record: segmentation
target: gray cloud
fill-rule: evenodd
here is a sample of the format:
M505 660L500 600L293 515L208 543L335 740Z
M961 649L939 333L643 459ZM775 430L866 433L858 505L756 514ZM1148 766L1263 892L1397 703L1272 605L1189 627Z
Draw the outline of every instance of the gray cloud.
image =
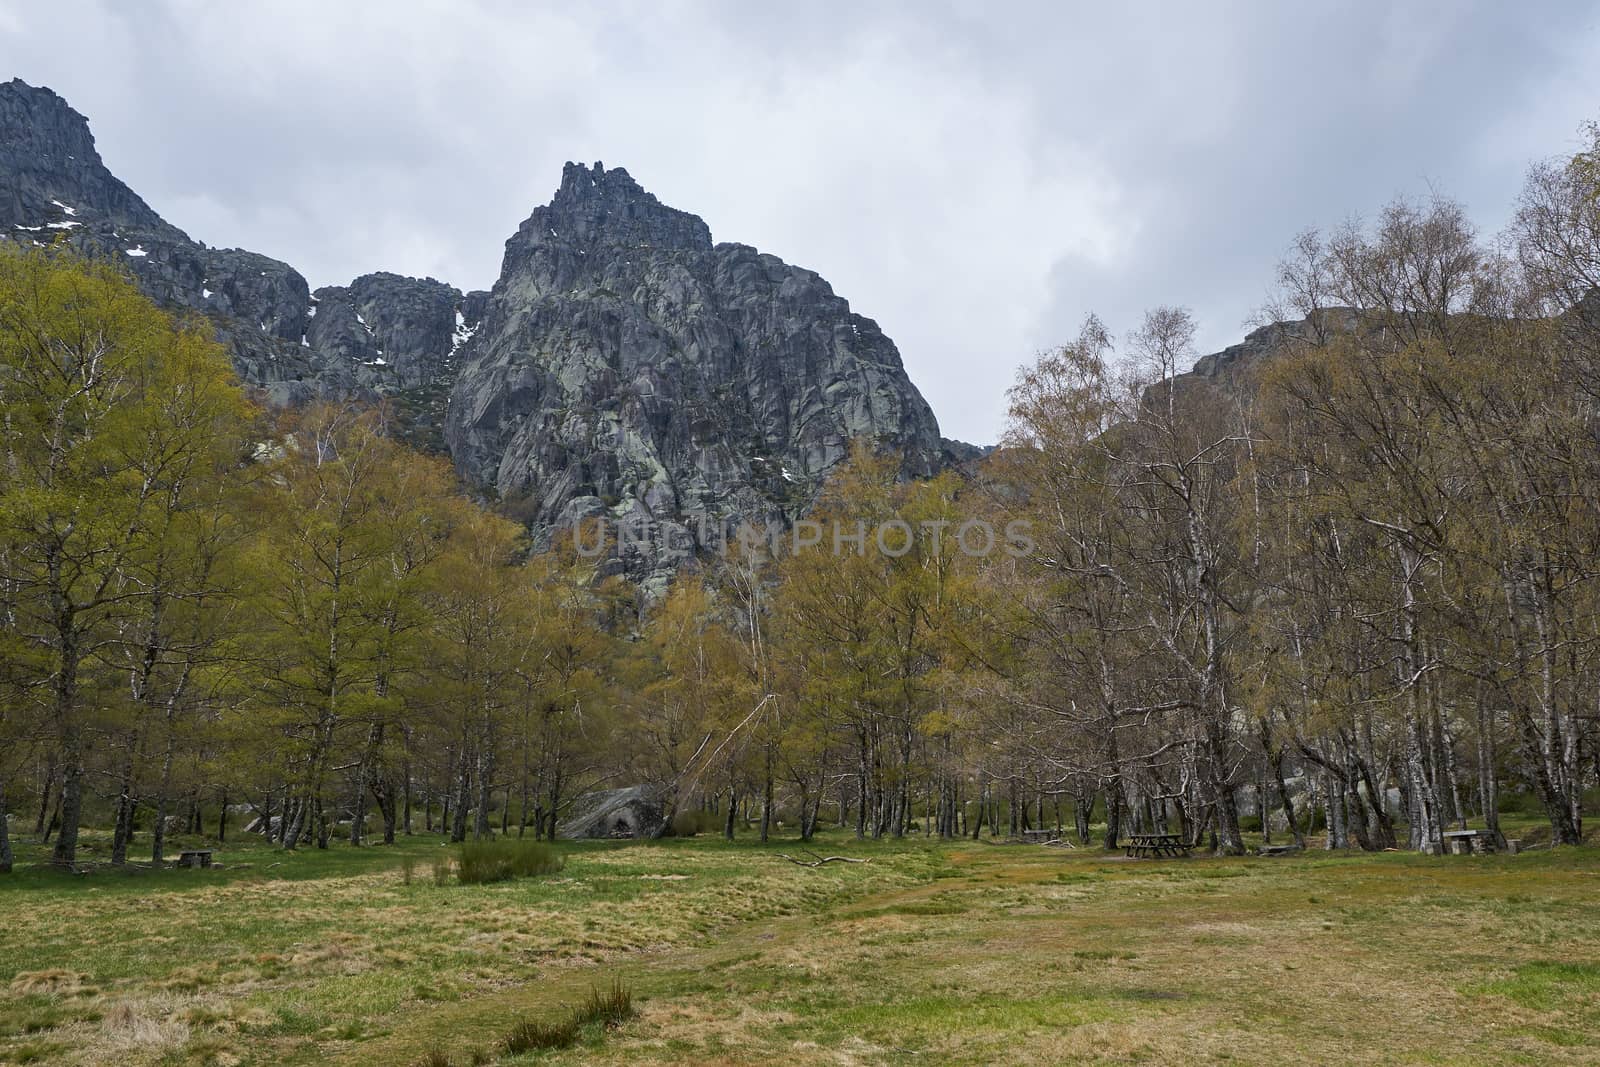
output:
M292 262L317 286L383 268L485 288L498 272L501 244L533 207L549 198L567 158L624 166L666 202L702 214L718 239L750 243L816 270L895 338L948 435L990 442L1003 425L1005 388L1019 363L1071 334L1090 309L1123 331L1152 303L1185 303L1197 312L1205 350L1229 344L1264 295L1274 261L1299 228L1331 224L1432 184L1462 200L1486 232L1502 225L1529 159L1571 150L1577 125L1600 110L1600 38L1595 7L1447 3L1394 5L1145 5L1126 15L1058 4L805 4L776 13L751 4L545 5L422 3L223 5L56 2L0 3L0 73L51 86L90 117L107 164L170 220L210 244L246 246Z

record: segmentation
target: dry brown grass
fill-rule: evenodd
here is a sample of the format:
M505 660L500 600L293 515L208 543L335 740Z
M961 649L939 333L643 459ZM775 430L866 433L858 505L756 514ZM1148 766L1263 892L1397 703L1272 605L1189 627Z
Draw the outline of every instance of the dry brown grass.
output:
M388 870L289 882L185 883L156 910L146 898L82 892L40 909L1 895L1 1020L39 1012L45 1029L0 1036L0 1051L49 1041L52 1063L410 1063L434 1047L462 1053L490 1047L512 1020L559 1016L592 986L620 976L638 995L639 1016L599 1043L541 1055L550 1063L1093 1063L1592 1062L1600 1030L1600 955L1599 857L1583 852L1461 859L1401 856L1129 862L1030 848L882 848L869 864L800 869L759 850L701 843L576 851L562 876L529 884L438 888Z

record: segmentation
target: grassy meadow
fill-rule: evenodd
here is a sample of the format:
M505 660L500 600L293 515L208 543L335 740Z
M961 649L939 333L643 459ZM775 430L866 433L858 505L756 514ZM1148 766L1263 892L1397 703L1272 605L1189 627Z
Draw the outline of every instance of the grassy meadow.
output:
M828 835L817 848L869 861L805 869L780 857L799 848L701 838L641 844L562 844L562 871L485 885L434 884L438 838L412 837L399 846L282 853L257 843L231 843L219 850L220 871L143 870L64 875L26 864L0 882L0 1062L85 1064L858 1063L1580 1063L1600 1060L1600 849L1534 850L1518 856L1428 858L1404 853L1133 861L1095 851L966 842L865 843ZM620 1025L586 1024L570 1048L507 1053L504 1038L522 1023L545 1024L618 983L632 994L633 1015ZM25 845L24 864L45 854Z

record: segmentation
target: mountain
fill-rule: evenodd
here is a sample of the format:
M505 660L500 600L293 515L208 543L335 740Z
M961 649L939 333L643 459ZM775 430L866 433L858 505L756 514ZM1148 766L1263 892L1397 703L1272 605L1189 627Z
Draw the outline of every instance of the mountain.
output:
M470 333L483 294L465 294L443 283L384 274L365 275L346 286L310 290L304 277L284 262L244 250L210 248L168 223L103 165L86 119L52 91L14 80L0 85L0 235L42 244L64 235L79 250L122 264L150 297L170 309L201 313L214 323L245 383L260 388L273 404L294 404L317 398L369 398L384 394L412 400L450 377L451 355L459 339Z
M622 169L568 164L551 203L536 209L506 243L502 272L491 291L466 293L443 282L379 272L313 291L290 265L246 250L211 248L168 223L102 163L86 119L52 91L15 80L0 85L0 236L43 244L63 237L81 251L122 264L146 293L165 307L206 315L229 348L242 379L277 405L325 399L392 399L404 435L421 446L448 450L461 474L542 532L597 514L654 528L650 546L635 545L617 562L633 576L663 579L699 547L702 533L745 520L785 522L806 511L827 473L860 437L899 453L907 476L921 476L981 454L981 449L941 439L935 415L907 376L895 344L816 274L743 244L715 243L700 217L663 205Z
M904 371L898 351L873 320L855 314L819 275L742 244L716 243L699 217L662 205L622 168L568 164L553 201L535 211L507 243L502 273L489 295L480 328L463 351L445 436L462 471L508 497L520 496L535 522L559 525L603 512L620 521L666 527L654 541L684 539L704 521L792 518L808 504L826 472L847 455L851 438L866 437L901 454L907 475L930 475L948 461L933 414ZM676 560L649 560L650 570Z

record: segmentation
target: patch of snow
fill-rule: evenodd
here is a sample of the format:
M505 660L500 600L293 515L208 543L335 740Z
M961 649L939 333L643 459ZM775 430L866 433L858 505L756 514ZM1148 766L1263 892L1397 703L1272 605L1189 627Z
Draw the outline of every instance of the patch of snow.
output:
M202 299L209 299L213 295L212 291L202 286Z
M789 470L786 466L780 466L781 475L784 480L791 482L795 481L794 475Z
M307 306L306 316L308 319L316 317L318 309L315 303Z
M370 361L363 361L363 365L372 366L387 366L388 364L386 360L381 355L377 358Z
M73 221L62 221L60 222L54 222L46 224L48 228L59 230L69 230L82 225L81 223Z
M304 348L310 348L309 343L305 334L303 334L300 340L300 345Z
M61 209L68 217L77 215L77 209L67 205L58 200L52 198L51 203Z
M36 232L41 230L45 227L43 225L37 226L28 226L21 224L16 224L16 228L19 229L32 232Z
M148 255L147 251L143 249L141 245L130 249L126 249L125 252L130 257L142 258Z
M456 326L452 339L452 345L447 357L452 356L466 343L474 336L478 327L475 325L469 328L466 324L463 315L458 311L456 315Z

